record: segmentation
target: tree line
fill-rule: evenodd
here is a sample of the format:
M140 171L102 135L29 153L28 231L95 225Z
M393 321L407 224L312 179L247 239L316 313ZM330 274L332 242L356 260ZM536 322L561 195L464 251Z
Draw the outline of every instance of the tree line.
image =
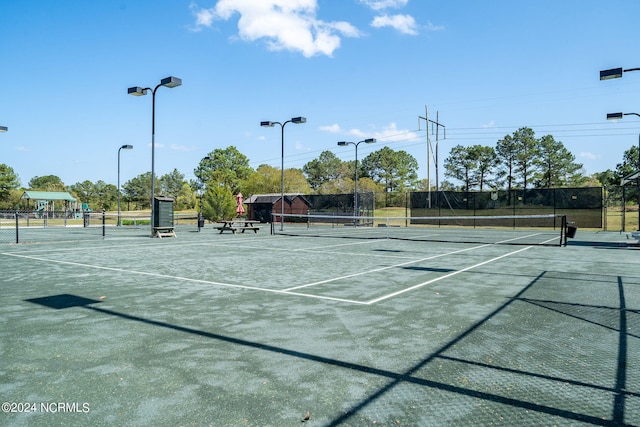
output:
M505 188L509 191L513 188L544 188L582 186L588 179L582 173L583 165L575 162L575 156L559 141L549 134L537 139L532 129L523 127L497 141L495 147L476 145L465 147L458 145L452 148L449 156L445 160L445 176L455 178L463 183L462 189L466 191L477 189L481 191L485 189Z
M619 184L620 178L640 168L637 147L633 146L624 153L622 162L616 168L588 176L583 175L582 164L575 162L575 156L550 134L537 139L532 129L523 127L499 140L493 147L480 145L454 146L444 161L445 177L455 180L441 183L440 190L480 191L492 189L541 188L588 186L613 186ZM417 179L418 161L406 152L385 146L369 154L355 165L355 161L343 161L328 149L300 168L291 168L284 171L285 191L289 193L342 194L354 192L356 172L358 174L358 192L376 192L376 206L402 206L406 191L425 191L434 188L433 183ZM242 192L246 197L255 194L279 194L281 190L281 170L272 166L263 164L254 169L250 166L248 157L232 146L211 151L194 169L195 178L189 181L176 169L155 179L156 192L174 199L176 210L202 209L206 218L215 219L234 215L236 206L235 194ZM81 202L87 203L94 209L116 210L118 188L103 181L92 182L87 180L66 186L55 174L31 178L26 189L46 191L68 191ZM126 181L121 188L121 209L126 210L149 209L151 197L151 172L146 172ZM0 209L14 209L22 206L20 198L24 190L17 175L10 166L0 163Z

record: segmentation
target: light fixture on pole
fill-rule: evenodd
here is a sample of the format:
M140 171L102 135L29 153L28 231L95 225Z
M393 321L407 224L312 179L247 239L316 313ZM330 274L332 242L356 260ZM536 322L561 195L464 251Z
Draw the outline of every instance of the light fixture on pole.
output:
M118 184L117 191L117 227L121 226L121 218L120 199L121 195L120 188L120 151L123 149L130 150L128 149L133 149L133 145L122 145L118 150L118 159L117 182L117 186Z
M261 121L260 125L263 127L272 127L277 124L281 126L281 192L281 226L280 230L282 231L284 226L284 128L287 123L291 123L298 124L306 123L306 117L295 117L291 119L284 122L284 123L268 121Z
M0 126L0 132L2 132L3 133L8 131L8 127L4 126Z
M608 80L622 77L624 72L636 71L640 71L640 68L634 68L624 69L620 67L619 68L615 68L606 70L601 70L600 73L600 80Z
M358 199L358 157L357 153L359 144L363 142L367 144L375 143L377 139L373 138L369 138L356 143L347 141L340 141L336 144L339 146L355 145L355 165L354 170L355 168L354 189L354 222L356 217L357 217L359 212Z
M623 116L634 115L640 117L640 113L625 113L620 112L616 113L607 113L607 120L618 120L623 118ZM638 191L638 202L639 206L638 215L638 230L640 230L640 176L636 176L637 187ZM637 174L640 174L640 136L639 134L638 147L638 159L637 170L638 168Z
M137 86L128 88L128 94L135 96L141 96L146 95L149 90L152 90L152 135L151 148L152 152L151 165L151 237L154 237L154 221L155 209L154 205L155 189L155 140L155 95L159 87L163 86L169 88L173 88L181 85L183 81L179 78L170 76L169 77L162 79L160 83L153 89L149 87L143 88Z

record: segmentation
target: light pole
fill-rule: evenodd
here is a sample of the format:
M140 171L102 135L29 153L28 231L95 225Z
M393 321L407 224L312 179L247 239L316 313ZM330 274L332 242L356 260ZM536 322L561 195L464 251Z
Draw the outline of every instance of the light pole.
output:
M369 138L356 143L347 141L340 141L336 144L339 146L355 145L355 167L354 190L354 222L356 217L357 217L359 212L358 201L358 157L357 153L359 144L363 142L367 144L375 143L377 139L373 138Z
M640 117L640 114L636 113L618 113L607 113L607 120L617 120L622 118L627 115L634 115ZM637 188L638 192L638 222L639 222L638 226L638 230L640 230L640 177L636 177ZM639 134L638 147L638 161L637 165L638 173L640 173L640 136Z
M117 182L118 186L117 191L118 192L117 205L118 214L117 221L117 227L121 226L121 220L120 197L121 197L120 190L120 151L123 149L130 150L128 149L133 149L133 145L122 145L118 150L118 169Z
M261 121L260 125L263 127L272 127L276 124L280 125L281 129L281 192L281 226L280 230L282 231L284 226L284 128L287 123L291 123L298 124L306 123L306 117L295 117L291 119L284 122L284 123L268 121Z
M155 187L155 172L154 163L155 141L154 143L155 135L155 95L158 88L162 86L172 88L182 85L182 79L171 76L169 77L162 79L160 83L153 89L149 87L143 88L137 86L128 88L128 94L136 96L141 96L146 95L149 90L152 90L152 148L151 171L151 237L154 237L154 221L155 209L154 205Z
M621 78L625 72L640 71L640 68L633 68L623 69L622 67L612 68L614 69L602 70L600 72L600 80L608 80L612 79ZM607 120L612 120L621 119L625 115L635 115L640 117L640 114L634 113L611 113L607 115ZM638 216L639 225L638 223L638 230L640 230L640 178L636 178L637 182L639 211ZM640 137L639 135L638 169L640 170ZM623 228L624 230L624 223Z
M200 186L200 201L199 205L198 224L198 231L199 233L204 224L204 221L202 215L202 199L204 187L204 182L202 178L202 173L201 171ZM211 158L210 156L206 156L200 161L210 160Z

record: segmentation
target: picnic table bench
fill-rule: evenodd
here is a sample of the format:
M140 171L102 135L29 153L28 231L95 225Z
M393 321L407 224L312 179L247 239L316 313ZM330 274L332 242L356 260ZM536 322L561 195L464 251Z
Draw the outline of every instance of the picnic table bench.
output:
M255 234L261 228L255 224L259 222L254 220L237 219L229 220L219 221L220 225L215 228L222 234L225 231L231 231L234 235L236 231L240 231L243 233L247 230L252 230Z

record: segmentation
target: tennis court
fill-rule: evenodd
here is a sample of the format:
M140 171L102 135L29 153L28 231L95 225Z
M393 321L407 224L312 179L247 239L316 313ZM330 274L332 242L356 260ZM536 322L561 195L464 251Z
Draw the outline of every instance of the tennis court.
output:
M566 247L531 244L463 243L401 239L271 235L266 228L257 233L220 234L210 226L200 231L180 229L177 238L153 239L142 235L107 234L106 238L0 246L1 283L0 394L4 403L0 425L194 425L259 426L308 425L320 426L405 425L640 425L640 277L637 242L625 234L579 231Z

